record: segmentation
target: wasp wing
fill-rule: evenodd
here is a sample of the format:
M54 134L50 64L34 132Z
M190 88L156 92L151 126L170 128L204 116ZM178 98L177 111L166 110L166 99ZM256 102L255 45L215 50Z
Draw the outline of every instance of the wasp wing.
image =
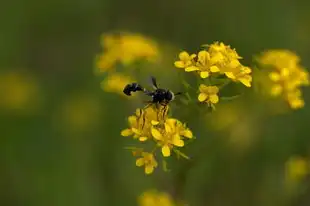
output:
M156 78L153 76L151 76L151 80L152 84L155 89L158 89L157 82L156 83Z

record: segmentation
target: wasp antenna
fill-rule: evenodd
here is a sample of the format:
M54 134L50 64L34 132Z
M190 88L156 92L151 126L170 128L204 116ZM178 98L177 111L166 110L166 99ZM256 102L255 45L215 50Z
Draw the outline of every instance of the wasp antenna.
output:
M178 92L173 95L182 95L184 93L182 92Z
M156 83L156 78L153 76L151 76L152 86L153 84L154 89L158 89L157 82Z

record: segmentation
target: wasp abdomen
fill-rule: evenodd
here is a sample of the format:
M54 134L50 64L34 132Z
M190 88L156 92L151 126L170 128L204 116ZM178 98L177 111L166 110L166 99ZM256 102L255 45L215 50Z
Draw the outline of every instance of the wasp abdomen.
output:
M130 83L132 84L127 84L124 89L123 92L125 94L128 96L131 96L131 92L142 91L144 91L144 88L140 85L137 83Z

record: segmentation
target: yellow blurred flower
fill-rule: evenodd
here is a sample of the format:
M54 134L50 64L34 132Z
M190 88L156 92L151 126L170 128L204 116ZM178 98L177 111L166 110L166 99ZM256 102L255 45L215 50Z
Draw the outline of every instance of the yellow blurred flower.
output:
M294 184L298 183L304 179L309 173L309 161L306 159L302 157L296 156L292 156L294 157L289 158L285 166L285 179L287 184Z
M212 129L217 130L223 130L227 129L232 130L234 126L240 122L240 117L242 117L242 110L239 105L230 103L228 103L224 104L218 105L217 112L211 114L212 116L210 119L210 114L207 114L206 119Z
M145 192L138 198L138 202L139 206L175 206L175 204L173 200L169 194L163 192L159 192L155 190L150 190Z
M101 72L105 72L112 69L117 62L119 62L125 66L127 66L133 63L138 60L146 60L152 62L158 61L159 55L159 49L155 41L151 40L151 39L140 34L122 33L117 35L109 34L104 34L101 39L101 43L104 49L103 53L97 57L97 68L99 68Z
M109 92L117 93L123 96L125 96L123 92L124 86L125 85L126 85L133 82L133 79L130 77L121 73L110 73L101 83L101 85L104 91Z
M298 56L292 52L287 50L270 50L265 52L257 59L261 66L267 70L270 70L269 75L269 79L271 80L272 84L270 91L270 94L275 97L281 97L287 101L289 105L292 109L298 109L304 107L304 102L302 97L301 86L309 86L309 75L307 71L299 64L300 60Z
M205 102L209 105L218 103L219 99L218 95L219 89L217 86L207 86L203 84L200 84L199 88L200 94L199 93L198 98L199 102Z
M70 132L77 133L82 132L89 131L93 129L98 126L101 111L102 111L101 106L99 101L91 95L85 94L74 94L65 99L58 110L59 111L55 114L54 121L55 126L66 132Z
M268 50L262 53L262 54L258 59L260 64L262 64L268 66L268 65L274 68L281 70L281 68L292 68L296 67L299 63L300 61L300 57L298 56L293 52L288 50L278 49L271 49L273 50Z
M38 108L39 98L39 88L36 81L32 76L16 71L12 71L6 73L0 74L0 106L6 109L12 110L25 111L32 111Z
M289 104L292 109L298 109L304 107L305 103L302 97L302 93L301 90L297 90L293 91L286 93L286 98Z
M143 166L145 167L145 174L149 174L153 173L154 169L155 168L159 165L158 164L153 154L151 153L146 152L142 152L141 155L143 157L138 158L136 161L136 166L140 167Z

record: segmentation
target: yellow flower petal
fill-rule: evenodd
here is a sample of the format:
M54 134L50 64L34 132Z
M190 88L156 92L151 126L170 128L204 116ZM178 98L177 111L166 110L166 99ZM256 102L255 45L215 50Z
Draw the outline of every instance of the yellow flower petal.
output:
M279 81L280 79L280 74L276 72L270 72L272 73L268 73L270 74L268 75L271 80L275 82Z
M207 71L202 71L201 73L200 71L200 76L201 78L205 78L209 77L209 72Z
M185 66L184 62L182 61L178 61L174 62L175 67L180 68L184 68Z
M210 94L217 94L219 92L219 88L216 86L209 86L208 89Z
M158 140L162 140L163 136L162 138L162 135L157 129L153 128L152 127L151 132L153 137Z
M169 146L168 145L164 145L162 148L162 153L164 157L169 157L171 153L170 150Z
M140 167L144 165L144 158L140 158L136 160L136 166Z
M229 63L228 67L232 69L234 69L238 67L239 65L240 67L240 62L237 60L233 60Z
M184 141L180 139L180 138L177 134L173 141L173 143L175 146L182 147L184 146Z
M211 64L219 63L219 62L223 61L224 57L221 53L218 52L214 55L213 55L210 61Z
M210 69L211 72L215 73L216 72L220 72L220 69L216 66L211 66Z
M201 50L198 54L198 61L202 64L204 65L207 59L208 60L210 57L208 52L203 50L202 52Z
M132 128L132 132L138 135L142 134L141 133L138 129L134 128Z
M128 120L129 125L135 125L137 121L137 117L135 116L130 116L129 115Z
M211 103L215 104L218 103L219 99L220 98L216 95L210 95L209 99Z
M154 169L154 167L150 165L147 165L145 168L145 174L149 174L153 173Z
M283 89L283 87L282 86L277 84L278 85L274 85L271 89L271 91L270 91L272 96L278 96L282 93Z
M168 133L172 133L172 127L167 123L163 126L165 126L165 131Z
M281 72L280 73L282 77L288 77L290 74L290 69L286 68L282 68Z
M199 91L203 93L203 92L207 91L208 88L209 87L204 84L200 84L199 87Z
M184 132L183 130L182 136L189 138L192 138L193 136L192 131L188 129L187 128Z
M236 78L234 74L231 72L225 72L225 74L228 78L233 79L235 79Z
M297 99L289 100L289 103L292 109L298 109L304 107L305 103L303 99L299 99L299 98Z
M192 59L196 58L197 55L195 54L191 54L190 57Z
M152 120L151 123L151 124L155 126L159 124L159 121Z
M191 67L186 67L185 70L186 72L190 72L199 70L199 68L195 66L189 66Z
M126 136L124 137L128 136L131 136L133 133L131 129L125 129L121 131L121 136Z
M141 141L142 142L147 140L149 138L145 137L139 137L139 141Z
M243 73L248 74L250 74L252 71L250 67L243 67Z
M181 52L179 55L179 59L183 61L185 61L189 60L190 57L189 54L185 51Z
M245 76L244 78L240 78L238 79L241 83L247 87L251 87L251 83L252 79L251 76Z
M201 102L205 101L208 97L209 96L205 93L200 93L198 96L198 100Z

